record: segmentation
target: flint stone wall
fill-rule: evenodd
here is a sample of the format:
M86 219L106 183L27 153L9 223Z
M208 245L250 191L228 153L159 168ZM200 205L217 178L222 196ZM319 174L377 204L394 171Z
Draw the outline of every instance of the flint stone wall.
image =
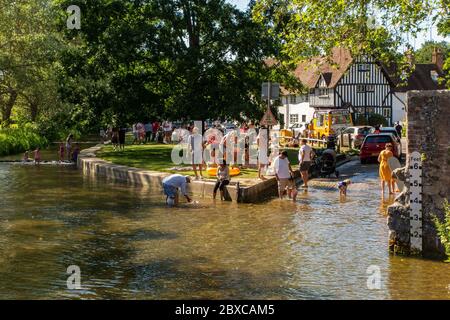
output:
M407 139L408 143L407 152L407 169L409 165L409 154L416 151L422 154L422 209L422 257L442 259L445 255L436 231L433 220L434 214L442 220L444 216L443 207L444 200L450 198L450 90L439 90L437 91L408 91L407 96ZM389 246L391 253L410 254L409 219L408 205L397 202L388 208L388 224L390 231Z

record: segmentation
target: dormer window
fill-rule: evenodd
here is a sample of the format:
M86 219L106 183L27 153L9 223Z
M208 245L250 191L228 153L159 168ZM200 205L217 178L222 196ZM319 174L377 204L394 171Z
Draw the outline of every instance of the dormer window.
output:
M361 72L366 72L370 71L370 66L369 64L361 63L362 64L358 64L358 71Z
M438 73L434 70L431 70L430 72L430 76L433 81L433 82L438 83L438 79L439 77Z

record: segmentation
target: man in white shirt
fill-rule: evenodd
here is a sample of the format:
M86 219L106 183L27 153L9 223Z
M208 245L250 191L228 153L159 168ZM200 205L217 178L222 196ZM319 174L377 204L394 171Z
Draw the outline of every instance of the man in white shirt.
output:
M279 196L281 200L287 187L288 190L288 195L291 199L291 195L293 186L293 178L294 174L288 159L288 155L287 151L282 151L279 156L276 157L274 161L274 166L275 174L278 184ZM295 202L295 196L294 199Z
M308 183L309 175L308 175L314 153L312 149L308 144L307 146L307 141L306 139L302 139L300 145L301 143L301 146L299 152L299 168L304 184L303 183L303 188L308 188Z
M191 202L192 200L187 193L187 183L190 183L190 176L185 176L178 174L172 174L162 180L163 189L166 196L166 203L170 205L177 205L179 201L178 196L178 189L180 189L181 193L185 196L188 202Z

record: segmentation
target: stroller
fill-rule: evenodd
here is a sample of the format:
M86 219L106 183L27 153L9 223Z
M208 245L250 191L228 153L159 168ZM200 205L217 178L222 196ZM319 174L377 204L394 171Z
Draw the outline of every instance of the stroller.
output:
M334 149L335 143L334 137L330 137L328 141L327 148L322 152L321 156L317 159L318 163L317 164L320 177L329 177L333 173L338 179L339 175L339 171L336 168L336 163L337 155Z

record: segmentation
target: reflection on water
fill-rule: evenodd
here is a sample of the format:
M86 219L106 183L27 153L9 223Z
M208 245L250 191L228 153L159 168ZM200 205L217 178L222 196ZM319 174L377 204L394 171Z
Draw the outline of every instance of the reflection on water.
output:
M297 205L287 201L274 200L261 204L241 204L216 202L206 199L197 207L184 206L180 208L167 209L159 192L84 177L73 168L24 166L0 164L0 298L130 298L135 299L206 298L301 299L450 298L447 286L450 282L450 266L444 263L389 256L387 249L387 231L385 209L390 202L380 200L375 170L360 173L349 188L348 197L341 201L337 192L332 188L310 187L310 191L300 191ZM66 289L66 270L69 265L78 265L81 269L82 290L76 291ZM367 268L371 265L379 265L382 276L382 290L367 290Z

